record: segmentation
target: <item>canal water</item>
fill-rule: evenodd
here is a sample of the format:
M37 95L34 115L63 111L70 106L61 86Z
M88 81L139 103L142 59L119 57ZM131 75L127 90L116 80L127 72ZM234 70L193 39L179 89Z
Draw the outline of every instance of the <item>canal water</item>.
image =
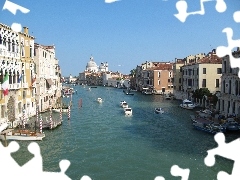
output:
M166 179L182 179L179 177L173 177L170 172L171 167L175 164L182 168L190 168L190 175L189 179L200 179L204 180L217 179L217 172L224 171L231 173L233 161L225 159L221 157L216 157L216 164L212 167L205 166L204 159L207 154L207 150L218 147L212 135L193 129L191 123L189 115L194 111L179 108L180 101L174 100L165 100L159 95L144 95L138 92L133 96L128 96L123 93L122 89L103 87L92 88L90 91L82 86L73 86L78 92L72 96L73 104L70 121L67 118L67 113L63 115L63 125L53 130L45 130L46 137L43 141L39 142L43 159L43 167L44 171L53 171L60 172L59 163L63 158L68 160L72 163L66 173L72 180L79 180L83 175L87 175L96 180L123 180L127 179L132 180L154 180L155 177L162 176ZM21 166L34 157L28 152L27 147L30 142L19 142L21 149L12 155ZM125 100L133 110L133 117L125 117L123 109L119 106L121 100ZM154 114L154 107L163 107L165 114ZM227 134L227 142L237 138L239 134ZM103 100L103 104L99 104L96 99L100 96ZM78 108L78 102L82 98L82 107ZM53 118L58 118L59 114L55 113Z

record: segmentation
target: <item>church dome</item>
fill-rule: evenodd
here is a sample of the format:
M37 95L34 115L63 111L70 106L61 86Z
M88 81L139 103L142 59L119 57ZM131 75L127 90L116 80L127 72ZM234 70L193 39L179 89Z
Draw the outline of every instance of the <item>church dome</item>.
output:
M86 69L86 70L90 71L94 71L97 72L98 71L98 67L96 63L95 63L93 58L91 55L90 60L87 64Z
M87 68L93 67L97 67L97 64L93 61L89 61L87 64Z

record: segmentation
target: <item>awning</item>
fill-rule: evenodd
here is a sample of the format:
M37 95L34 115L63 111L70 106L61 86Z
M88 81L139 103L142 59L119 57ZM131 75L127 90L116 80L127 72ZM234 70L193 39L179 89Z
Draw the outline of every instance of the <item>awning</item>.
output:
M51 79L46 79L47 82L50 86L54 84Z

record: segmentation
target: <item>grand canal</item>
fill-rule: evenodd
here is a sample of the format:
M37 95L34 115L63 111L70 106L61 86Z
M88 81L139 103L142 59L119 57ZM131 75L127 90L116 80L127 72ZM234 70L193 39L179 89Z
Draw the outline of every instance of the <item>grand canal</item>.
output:
M212 167L205 166L204 159L207 154L207 150L214 148L218 145L214 140L213 136L200 131L194 130L191 125L189 116L194 111L184 110L179 108L179 101L175 100L163 100L161 96L152 96L144 95L136 92L134 96L128 96L123 93L121 89L103 87L93 88L89 91L81 86L74 86L78 93L73 95L73 105L70 122L67 118L65 114L63 125L53 131L45 130L46 137L43 141L39 142L43 159L43 167L44 171L60 171L59 166L60 159L67 159L72 163L66 173L72 180L79 180L83 175L87 175L96 180L108 180L112 179L119 180L152 180L157 176L163 176L167 179L180 179L180 177L172 177L170 173L171 166L175 164L181 167L190 169L190 175L189 179L203 179L201 180L217 179L217 173L222 170L231 173L233 162L217 156L216 164ZM19 142L21 147L19 151L13 154L13 156L21 166L33 157L27 150L27 146L30 142ZM133 110L133 117L125 117L124 113L119 104L121 100L125 100ZM159 115L154 113L154 108L159 106L165 109L165 114ZM227 141L237 138L239 134L227 134ZM100 96L104 101L101 105L95 100ZM82 98L82 108L78 107L78 100ZM57 118L60 114L53 114Z

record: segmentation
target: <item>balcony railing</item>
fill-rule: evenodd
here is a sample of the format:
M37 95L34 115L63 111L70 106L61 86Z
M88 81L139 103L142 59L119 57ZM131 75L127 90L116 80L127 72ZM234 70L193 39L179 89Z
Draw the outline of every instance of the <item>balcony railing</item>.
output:
M28 88L28 86L29 88L28 83L22 83L22 88Z
M13 84L9 84L9 89L12 90L16 89L20 89L20 83L15 83Z

